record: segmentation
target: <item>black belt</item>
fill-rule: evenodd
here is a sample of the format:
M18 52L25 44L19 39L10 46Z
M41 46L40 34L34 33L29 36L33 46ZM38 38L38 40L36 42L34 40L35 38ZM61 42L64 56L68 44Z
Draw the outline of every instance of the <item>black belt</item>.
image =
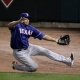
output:
M27 47L28 48L18 49L18 51L20 51L25 50L29 48Z

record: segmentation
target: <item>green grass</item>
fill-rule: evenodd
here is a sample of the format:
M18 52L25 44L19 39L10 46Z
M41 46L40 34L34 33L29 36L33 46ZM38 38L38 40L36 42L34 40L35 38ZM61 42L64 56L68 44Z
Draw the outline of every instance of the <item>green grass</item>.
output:
M42 73L5 73L1 72L0 75L0 80L80 80L80 74L54 74L44 73L46 74Z

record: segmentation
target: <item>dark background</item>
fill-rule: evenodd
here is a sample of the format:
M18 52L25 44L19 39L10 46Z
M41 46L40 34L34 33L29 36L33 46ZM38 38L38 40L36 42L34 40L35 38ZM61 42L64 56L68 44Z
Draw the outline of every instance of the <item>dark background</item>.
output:
M21 13L24 12L28 12L32 18L31 19L32 22L44 21L43 22L47 21L50 22L48 21L52 22L50 21L55 22L80 22L80 0L14 0L8 8L5 7L1 1L0 2L0 21L10 21L19 19Z

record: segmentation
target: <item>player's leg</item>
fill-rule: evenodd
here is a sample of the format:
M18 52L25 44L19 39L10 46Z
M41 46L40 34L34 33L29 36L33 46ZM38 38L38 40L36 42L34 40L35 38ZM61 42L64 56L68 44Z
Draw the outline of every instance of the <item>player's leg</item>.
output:
M31 72L36 71L38 67L37 63L30 58L29 51L28 50L24 50L20 51L14 50L13 53L14 57L20 62L24 65L19 65L19 64L14 62L13 64L13 68L19 70L23 71L27 71Z
M51 51L52 50L49 50L40 46L30 44L30 46L34 48L32 52L31 56L40 55L46 56L51 59L54 60L65 63L67 63L67 65L72 65L73 55L72 53L71 56L67 58L64 56Z

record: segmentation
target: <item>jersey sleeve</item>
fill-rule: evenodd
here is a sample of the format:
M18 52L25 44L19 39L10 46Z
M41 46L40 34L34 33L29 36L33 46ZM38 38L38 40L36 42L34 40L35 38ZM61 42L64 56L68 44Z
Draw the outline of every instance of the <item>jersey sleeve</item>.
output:
M16 26L12 27L14 28L9 28L9 30L14 30Z
M12 31L16 29L14 28L16 28L20 25L18 24L16 24L16 25L9 29L10 30Z
M37 38L40 40L44 37L42 36L44 36L46 35L38 30L39 29L34 28L33 32L32 37Z

